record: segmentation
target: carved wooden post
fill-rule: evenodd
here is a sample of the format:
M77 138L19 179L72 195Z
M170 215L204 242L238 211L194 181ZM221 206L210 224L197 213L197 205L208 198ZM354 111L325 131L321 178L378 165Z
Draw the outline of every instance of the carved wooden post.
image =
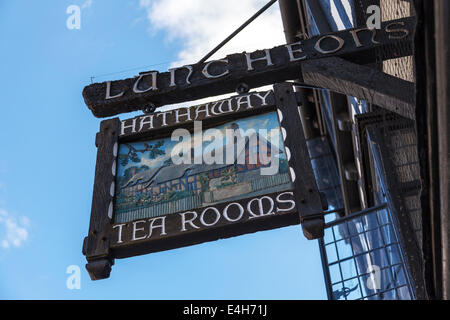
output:
M89 235L84 239L83 248L83 253L89 262L86 266L92 280L108 278L110 273L111 267L114 263L114 260L110 254L110 248L109 229L111 222L113 210L113 201L115 189L116 164L118 149L118 139L120 131L120 121L118 118L101 121L100 130L96 137L97 157L91 215L89 231Z
M323 211L326 206L318 190L311 163L298 110L295 94L291 85L287 83L283 83L274 85L274 90L279 118L290 169L291 177L294 188L294 196L302 225L303 233L309 240L322 238L324 234L324 222Z

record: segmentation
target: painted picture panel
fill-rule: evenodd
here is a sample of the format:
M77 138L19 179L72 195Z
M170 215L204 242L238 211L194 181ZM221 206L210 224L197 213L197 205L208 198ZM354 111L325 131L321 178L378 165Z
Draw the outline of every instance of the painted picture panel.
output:
M193 133L183 129L174 130L172 136L160 139L120 144L119 149L114 208L114 223L124 223L139 219L155 217L236 200L292 189L290 174L277 113L271 112L227 122L211 129L203 130L200 122L194 124L195 129Z

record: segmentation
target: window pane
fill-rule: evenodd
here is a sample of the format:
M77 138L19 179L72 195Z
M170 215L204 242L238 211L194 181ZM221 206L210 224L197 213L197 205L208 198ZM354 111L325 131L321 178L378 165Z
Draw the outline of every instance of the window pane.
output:
M353 256L351 245L344 240L342 240L336 243L338 249L339 259L341 259L342 260Z
M342 239L350 237L349 236L349 234L348 229L346 224L345 223L337 226L334 226L333 229L334 235L336 239L336 241L338 241Z
M379 220L379 223L382 225L387 224L391 221L389 221L388 214L386 209L384 209L377 212Z
M384 244L381 235L380 231L378 229L374 229L376 230L369 231L365 234L368 242L368 248L370 249L374 249L381 248Z
M378 223L376 215L376 213L372 213L372 214L367 215L360 220L362 220L362 224L364 228L364 230L372 230L378 227Z
M350 280L344 282L344 289L346 293L348 301L349 300L355 300L361 298L361 293L359 285L359 282L357 278Z
M392 268L392 270L394 277L396 286L399 286L406 285L406 279L404 271L402 266L400 265Z
M333 234L333 233L331 229L325 229L324 234L324 240L325 244L328 244L334 241Z
M331 282L334 283L336 283L341 281L344 279L342 279L339 267L339 263L337 263L329 266Z
M344 279L345 280L356 276L357 275L355 263L353 259L349 259L351 260L347 260L340 263L342 272Z
M383 214L387 214L384 221L390 223L383 226L377 226L379 216L372 214L370 218L362 217L342 223L326 230L325 235L326 241L325 248L328 258L331 281L330 285L333 289L335 298L340 299L356 300L365 299L371 300L390 299L411 299L412 288L410 289L399 245L396 241L395 227L390 220L389 212L383 209Z
M334 242L330 244L325 246L326 250L326 251L328 262L329 264L337 261L337 255Z
M411 298L410 292L408 287L406 286L402 287L397 289L398 294L398 298L404 300L410 300Z
M384 247L383 249L379 249L372 252L371 253L370 255L372 260L372 264L373 264L380 267L381 268L386 266L389 265L389 262L386 257L385 251Z
M394 245L387 247L387 250L388 256L392 265L398 264L402 262L401 259L400 253L397 245Z

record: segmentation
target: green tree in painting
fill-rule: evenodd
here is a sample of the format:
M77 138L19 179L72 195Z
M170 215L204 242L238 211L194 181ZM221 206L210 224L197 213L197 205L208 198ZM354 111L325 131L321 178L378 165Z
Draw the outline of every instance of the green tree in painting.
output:
M201 184L201 190L202 192L206 192L209 188L209 178L207 173L202 173L199 175L199 179Z
M149 159L154 159L160 155L165 155L165 151L161 148L164 144L164 140L160 140L153 144L143 143L144 147L143 149L138 149L129 144L124 144L128 149L128 154L119 154L119 161L122 166L126 166L130 161L136 163L140 163L141 159L138 154L139 153L143 154L148 153Z
M221 182L224 183L232 184L236 183L236 175L235 170L234 168L230 168L226 170L221 172Z

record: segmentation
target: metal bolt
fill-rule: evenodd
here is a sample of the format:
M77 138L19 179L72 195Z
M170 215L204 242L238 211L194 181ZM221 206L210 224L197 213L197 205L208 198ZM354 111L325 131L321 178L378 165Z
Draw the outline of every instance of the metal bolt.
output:
M248 93L250 89L248 85L245 83L241 83L237 85L236 92L239 94L243 94Z
M150 114L154 113L156 109L156 105L152 103L150 103L146 105L142 108L142 110L144 113L145 114Z

